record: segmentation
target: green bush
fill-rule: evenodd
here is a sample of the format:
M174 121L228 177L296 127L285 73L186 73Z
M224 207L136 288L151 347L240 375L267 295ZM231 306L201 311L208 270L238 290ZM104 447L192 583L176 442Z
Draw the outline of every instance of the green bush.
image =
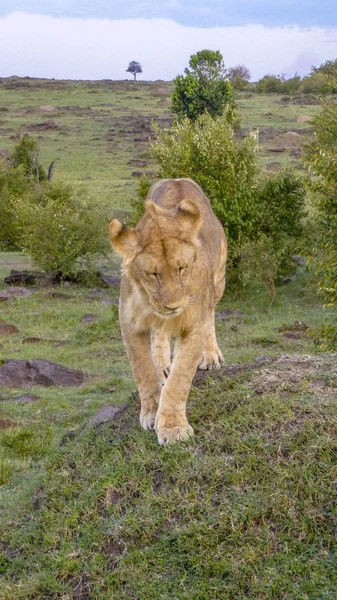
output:
M25 135L15 147L11 156L11 160L13 167L17 167L22 166L24 172L27 177L34 177L39 182L47 180L47 175L46 171L39 162L39 152L38 145L36 140Z
M301 77L297 74L290 78L286 80L283 76L279 76L271 75L267 74L261 79L256 83L255 90L259 93L267 93L290 94L296 93L300 90L301 82Z
M230 255L229 259L232 282L237 284L247 283L250 276L244 269L254 271L253 277L265 282L274 293L270 281L278 275L292 272L295 266L292 258L302 232L301 220L303 215L303 207L305 190L300 179L289 172L281 173L270 179L262 178L256 162L256 153L258 145L257 135L253 132L243 140L236 140L233 128L224 115L213 120L209 114L203 114L194 123L187 119L173 125L172 129L161 132L155 127L155 140L153 146L153 155L158 165L157 178L170 178L189 177L198 183L210 199L215 213L223 225L228 238ZM141 216L145 196L151 182L143 179L140 186L139 195L134 204L134 212L135 220ZM259 255L259 262L255 260L253 269L252 262L243 260L249 253ZM270 268L266 269L267 254L270 258ZM260 276L256 277L258 262L260 266Z
M1 160L0 165L0 250L4 251L12 250L16 250L20 248L17 213L16 212L16 199L30 194L32 188L31 184L27 178L22 167L15 169L10 167L7 162Z
M300 91L304 94L325 95L332 92L332 86L327 76L323 73L319 72L315 72L315 73L303 78L300 88Z
M248 135L243 141L235 139L233 127L229 124L226 115L213 119L207 113L199 117L194 123L187 119L173 125L172 130L161 132L155 128L156 138L153 148L154 158L159 166L157 177L162 178L170 178L189 177L198 183L211 200L214 211L225 227L228 238L240 244L250 238L258 221L258 209L256 193L258 171L255 158L257 147L257 138L255 134Z
M258 93L283 93L283 81L280 77L273 75L267 74L261 79L257 82L255 88Z
M219 51L203 50L191 56L189 63L189 68L185 68L185 75L178 75L174 80L174 86L171 109L176 115L178 119L187 118L194 121L201 115L207 112L213 117L221 115L227 107L226 113L228 119L234 120L235 99L232 87L230 83L227 79L227 74L223 62L223 57Z
M83 268L90 269L95 258L106 253L108 248L107 231L108 220L104 210L96 206L89 199L65 186L57 186L46 184L30 199L22 198L16 201L16 207L19 225L21 246L47 274L54 278L75 277Z
M316 277L318 288L328 306L337 307L337 107L332 103L324 103L322 112L311 121L315 135L314 140L305 147L304 156L311 171L316 176L311 181L309 185L313 210L314 223L316 232L310 260L310 266ZM337 334L337 325L326 324L325 331L333 348L337 348L336 339L337 335L333 334L334 328Z

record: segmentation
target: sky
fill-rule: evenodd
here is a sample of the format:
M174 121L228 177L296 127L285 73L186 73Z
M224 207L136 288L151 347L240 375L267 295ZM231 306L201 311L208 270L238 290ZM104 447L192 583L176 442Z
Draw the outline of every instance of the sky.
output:
M130 61L135 60L141 63L144 72L137 78L145 80L171 80L187 66L190 55L204 48L222 51L226 67L244 63L250 70L254 81L268 73L292 76L296 71L303 75L308 73L312 65L317 66L326 60L337 58L337 0L207 0L50 0L0 0L0 77L7 77L11 75L68 79L127 79L133 76L125 71Z

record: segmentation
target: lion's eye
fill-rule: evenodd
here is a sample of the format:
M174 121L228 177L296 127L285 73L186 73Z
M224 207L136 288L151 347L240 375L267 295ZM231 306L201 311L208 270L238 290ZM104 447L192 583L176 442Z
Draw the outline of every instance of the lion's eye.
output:
M178 269L179 274L181 274L186 268L186 266L180 266Z
M157 279L159 279L159 273L155 272L153 272L149 274L151 275L151 276Z

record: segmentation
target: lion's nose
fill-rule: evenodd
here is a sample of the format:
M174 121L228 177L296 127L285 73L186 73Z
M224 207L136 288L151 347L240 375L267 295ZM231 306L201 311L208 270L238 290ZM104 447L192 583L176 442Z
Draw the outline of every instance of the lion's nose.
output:
M173 311L179 308L180 305L176 305L171 304L167 305L163 305L163 307L169 310Z

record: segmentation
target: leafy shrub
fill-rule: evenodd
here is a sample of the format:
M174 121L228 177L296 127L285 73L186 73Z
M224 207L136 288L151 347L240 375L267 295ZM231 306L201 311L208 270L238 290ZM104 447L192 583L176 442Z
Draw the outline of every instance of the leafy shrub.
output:
M261 79L256 84L255 88L258 93L268 93L289 94L296 93L299 91L301 84L301 77L297 74L290 78L286 79L282 76L271 75L267 74Z
M320 72L317 72L303 78L300 88L300 91L304 94L325 95L332 92L332 86L328 78L325 74Z
M207 112L214 117L221 115L226 110L227 118L233 120L234 116L235 101L232 87L227 78L227 74L223 62L223 57L219 51L203 50L191 56L189 63L189 68L185 68L185 75L178 75L174 80L174 90L172 96L172 102L171 111L177 115L178 119L187 118L194 121L202 114Z
M232 282L247 283L249 275L244 273L245 266L252 264L248 257L256 252L260 265L260 281L265 281L270 290L270 280L278 274L288 273L294 270L292 256L302 230L301 219L303 214L304 188L300 179L288 172L281 173L270 179L262 179L256 162L257 136L254 132L242 140L235 139L233 128L224 116L213 119L207 114L203 114L194 123L187 119L173 125L172 129L161 132L155 127L156 138L153 147L153 154L158 165L157 178L170 178L189 177L198 183L210 199L215 213L224 227L229 243ZM138 219L142 213L144 200L151 181L143 180L140 187L139 196L135 203L134 215ZM269 268L265 268L268 252L270 259ZM257 261L251 269L257 275Z
M21 245L24 250L29 253L38 265L54 278L62 278L75 275L85 267L90 269L94 259L105 253L108 248L107 235L107 218L104 210L96 206L88 199L67 187L46 184L30 199L22 198L16 202L16 207L19 224Z
M258 221L258 209L255 192L258 172L255 157L257 149L257 138L255 134L248 135L243 141L235 139L233 127L229 123L225 115L213 120L209 114L203 114L194 123L187 119L173 125L172 130L161 132L156 128L156 140L153 146L153 155L159 166L157 177L162 178L190 177L199 184L210 199L215 213L225 226L228 238L240 244L250 238Z
M337 307L337 107L331 103L324 103L322 112L312 120L313 129L315 134L314 140L304 148L305 159L309 165L311 171L316 177L309 183L316 233L310 263L311 268L316 276L318 288L326 303L333 307ZM334 326L337 330L337 325L327 325L326 329L332 344L337 349L336 338L332 333Z
M1 160L0 165L0 250L16 250L20 248L17 213L16 212L16 199L30 194L31 190L31 185L26 176L22 168L13 169L7 162Z
M281 78L277 76L268 74L261 79L257 82L255 88L258 93L283 93L283 82Z
M17 167L22 166L24 172L27 177L35 177L39 182L47 180L47 175L46 171L39 162L39 152L38 145L36 140L25 135L15 147L11 156L11 160L13 167Z

